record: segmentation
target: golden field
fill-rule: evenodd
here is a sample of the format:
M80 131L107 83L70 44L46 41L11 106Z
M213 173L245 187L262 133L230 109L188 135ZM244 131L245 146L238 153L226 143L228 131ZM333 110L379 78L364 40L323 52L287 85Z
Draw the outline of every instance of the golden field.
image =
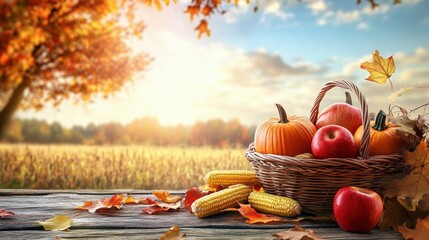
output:
M252 169L244 155L246 149L216 149L208 147L168 147L146 146L97 146L75 145L54 145L0 144L0 188L64 189L188 189L189 187L202 185L204 175L208 172L215 169Z

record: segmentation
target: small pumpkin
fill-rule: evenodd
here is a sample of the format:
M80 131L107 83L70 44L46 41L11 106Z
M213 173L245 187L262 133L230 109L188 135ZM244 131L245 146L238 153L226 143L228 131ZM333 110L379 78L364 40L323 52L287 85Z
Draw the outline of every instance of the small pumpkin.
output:
M402 149L402 144L400 138L396 134L396 129L399 128L399 125L390 122L386 122L386 114L384 111L380 110L376 117L375 121L371 121L370 136L370 144L369 142L370 149L369 156L380 155L386 155L397 154L401 153ZM354 137L355 141L359 149L361 144L363 131L363 125L356 130Z
M279 117L273 117L265 121L258 126L255 133L255 150L260 153L267 154L273 154L289 156L295 156L299 154L311 152L311 142L316 130L315 125L308 119L302 116L294 115L287 116L286 112L280 104L276 104L279 113Z

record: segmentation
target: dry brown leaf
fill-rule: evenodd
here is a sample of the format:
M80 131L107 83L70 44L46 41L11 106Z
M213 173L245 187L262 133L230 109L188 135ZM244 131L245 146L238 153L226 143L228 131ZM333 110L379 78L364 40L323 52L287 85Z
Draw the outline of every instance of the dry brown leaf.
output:
M423 196L429 194L429 149L427 146L425 141L421 141L414 152L405 151L404 156L405 164L409 165L413 167L412 173L408 175L403 178L399 179L394 179L390 181L386 190L386 197L397 197L401 204L405 207L410 211L415 211L418 204L420 200L422 200Z
M429 235L429 216L428 216L424 219L417 219L417 223L415 229L410 229L405 226L398 226L398 231L402 234L405 239L409 239L418 240L428 239Z
M186 233L184 233L180 234L180 228L177 226L175 225L171 228L161 236L160 240L181 240L186 239Z
M314 230L310 229L307 230L298 225L295 227L283 232L273 234L274 238L275 236L277 240L321 240L324 238L319 237Z

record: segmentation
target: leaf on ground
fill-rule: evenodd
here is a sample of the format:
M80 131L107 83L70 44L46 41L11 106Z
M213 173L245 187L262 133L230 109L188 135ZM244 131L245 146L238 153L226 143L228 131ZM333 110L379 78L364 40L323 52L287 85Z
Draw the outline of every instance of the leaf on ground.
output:
M196 30L198 33L198 38L201 38L202 34L206 34L209 38L211 33L211 32L208 27L208 22L205 20L201 20L199 25L195 28L195 32Z
M196 187L191 187L193 188L188 189L185 195L183 202L183 206L190 211L191 211L191 206L194 201L208 194L203 192L198 188Z
M411 173L400 179L394 179L390 181L386 190L386 197L397 197L400 203L410 211L415 211L418 204L423 198L423 196L429 194L429 149L427 146L425 141L421 141L414 152L405 151L404 156L405 164L410 165L413 169Z
M80 210L87 210L91 213L95 213L97 210L102 209L112 209L110 208L114 207L117 209L123 208L122 207L127 197L126 194L116 194L111 197L95 201L87 201L81 206L75 208L75 209Z
M142 197L136 198L131 195L128 195L124 200L124 204L149 204L147 203L147 199L146 197Z
M238 210L243 217L247 218L246 223L250 224L259 223L266 223L276 221L282 221L283 219L279 217L270 217L264 214L259 213L254 210L250 205L251 204L243 204L239 203L240 207Z
M48 219L44 221L39 221L35 222L43 226L46 231L60 231L67 230L72 224L73 223L72 218L64 215L56 215L55 217Z
M173 196L167 191L153 191L152 194L160 200L167 203L174 203L178 202L182 200L182 197L180 196Z
M423 239L427 239L429 235L429 216L425 217L427 218L421 219L417 219L417 223L415 229L410 229L405 226L398 226L398 231L402 234L405 239L412 239L416 240Z
M370 74L370 75L366 80L372 81L377 83L382 84L386 83L387 79L391 77L391 76L395 71L396 67L394 61L393 56L391 56L387 58L386 59L379 55L379 51L375 50L373 54L373 62L365 62L361 64L361 68L367 70Z
M298 225L295 227L283 232L273 234L274 238L275 236L277 240L322 240L322 238L318 236L314 230L309 229L307 230Z
M15 215L14 213L10 211L6 211L5 209L0 209L0 218L5 218Z
M149 198L147 198L147 203L152 205L142 209L142 211L147 213L150 214L154 214L160 212L172 210L176 210L181 207L181 202L171 203L161 203L156 201L156 200Z
M186 233L184 233L180 234L180 229L179 227L175 225L166 232L161 236L160 240L181 240L186 239Z

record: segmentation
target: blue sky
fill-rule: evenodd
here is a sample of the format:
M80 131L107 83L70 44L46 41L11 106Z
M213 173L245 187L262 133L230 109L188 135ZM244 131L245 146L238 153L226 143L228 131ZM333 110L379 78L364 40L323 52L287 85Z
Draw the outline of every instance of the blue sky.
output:
M325 0L281 1L269 0L260 2L258 13L253 13L253 3L247 5L242 0L238 7L227 7L227 14L214 16L209 21L212 37L199 39L194 29L198 21L190 22L189 17L183 13L186 8L183 2L170 6L161 11L145 7L136 10L147 24L143 40L131 43L135 51L143 50L149 52L155 59L148 71L135 77L135 82L127 85L121 92L106 100L96 97L91 104L75 104L66 102L57 108L48 107L38 112L33 111L19 112L17 116L26 118L33 117L50 121L58 121L67 126L78 124L84 125L90 122L99 123L114 121L124 123L146 116L157 117L162 124L168 125L182 123L187 124L214 118L231 119L236 118L246 124L257 124L276 114L275 102L282 104L288 113L308 116L317 92L327 81L339 79L349 80L357 84L367 98L371 112L377 112L381 108L386 110L390 93L390 85L380 85L363 80L369 75L359 67L361 62L373 60L371 55L376 48L384 58L393 55L398 69L391 78L396 90L408 86L429 86L429 1L405 0L399 5L393 5L391 1L378 0L380 7L372 11L366 0L359 5L353 0L333 1ZM429 90L419 89L403 95L397 102L408 109L429 102ZM322 107L336 101L343 101L343 90L334 90L327 95Z

